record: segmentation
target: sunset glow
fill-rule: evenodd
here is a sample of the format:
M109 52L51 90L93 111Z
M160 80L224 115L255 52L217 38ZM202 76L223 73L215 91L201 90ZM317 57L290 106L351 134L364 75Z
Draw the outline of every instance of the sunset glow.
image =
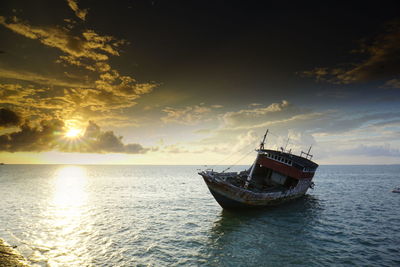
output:
M69 163L92 158L91 163L124 164L191 164L234 163L256 147L267 128L271 133L266 144L269 148L286 147L298 155L311 145L315 160L322 164L387 164L400 163L400 109L400 76L399 70L400 22L396 7L365 5L362 12L356 7L340 4L307 6L299 5L268 7L261 2L250 4L241 1L208 3L203 1L127 1L112 5L108 2L73 1L29 1L5 1L0 10L0 35L2 42L0 49L0 163ZM239 164L250 164L253 157L245 157ZM232 154L227 162L222 160Z
M66 0L0 0L0 266L15 266L14 260L30 266L319 266L327 265L372 266L400 266L400 221L397 207L400 193L400 1L224 1L132 0L112 1Z
M72 129L70 129L65 133L65 137L69 138L73 138L71 139L79 137L82 133L82 130L78 129L70 128Z

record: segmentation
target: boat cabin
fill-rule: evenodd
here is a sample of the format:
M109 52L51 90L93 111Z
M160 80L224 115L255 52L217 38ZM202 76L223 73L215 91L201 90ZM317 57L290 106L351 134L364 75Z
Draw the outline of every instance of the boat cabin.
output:
M258 156L254 164L253 170L248 170L251 175L251 179L248 185L249 189L260 191L277 191L288 190L297 186L297 185L301 179L312 179L318 166L318 165L307 158L302 157L285 152L264 149L258 151Z

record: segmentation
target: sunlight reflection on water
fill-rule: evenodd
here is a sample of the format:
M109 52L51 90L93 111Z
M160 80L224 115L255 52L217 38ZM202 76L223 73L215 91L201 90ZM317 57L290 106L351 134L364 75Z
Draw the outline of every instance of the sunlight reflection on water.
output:
M39 239L34 243L46 245L52 249L45 256L51 260L47 263L51 265L78 264L85 264L87 261L83 258L81 253L77 253L77 247L81 251L86 250L85 245L80 234L82 231L89 232L88 225L83 223L82 218L85 212L85 206L87 202L88 196L86 188L88 178L85 167L75 166L63 166L56 170L55 174L51 181L52 191L52 196L48 204L48 209L44 211L43 215L45 227L48 231L46 236L46 240ZM38 260L43 259L42 255L37 255Z
M197 166L115 166L5 165L0 170L0 237L16 247L33 264L39 266L249 266L321 266L325 265L356 266L399 266L400 249L398 245L400 222L393 210L399 203L399 196L389 191L399 183L400 166L321 166L315 180L317 187L309 192L309 196L294 202L260 211L230 213L222 211L196 172Z

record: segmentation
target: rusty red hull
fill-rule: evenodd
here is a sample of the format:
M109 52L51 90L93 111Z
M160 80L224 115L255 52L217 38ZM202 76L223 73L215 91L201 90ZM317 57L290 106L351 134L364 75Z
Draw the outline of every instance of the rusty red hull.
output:
M301 197L306 193L311 183L311 179L302 179L302 181L297 187L290 190L262 193L258 193L239 187L233 185L203 172L201 174L211 193L219 204L225 209L259 208L263 207L276 205L281 203Z

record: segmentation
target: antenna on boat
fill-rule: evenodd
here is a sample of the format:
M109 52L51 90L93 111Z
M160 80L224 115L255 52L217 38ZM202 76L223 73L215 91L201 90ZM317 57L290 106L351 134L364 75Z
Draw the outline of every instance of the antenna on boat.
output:
M288 143L289 143L290 138L289 135L285 146L284 151L286 151Z
M311 160L313 156L313 155L310 154L310 153L312 146L313 145L311 145L307 153L302 151L301 152L300 156L301 158L303 154L307 156L304 158Z
M263 150L264 148L265 140L267 135L269 131L269 130L268 128L265 134L261 143L260 144L260 150Z

